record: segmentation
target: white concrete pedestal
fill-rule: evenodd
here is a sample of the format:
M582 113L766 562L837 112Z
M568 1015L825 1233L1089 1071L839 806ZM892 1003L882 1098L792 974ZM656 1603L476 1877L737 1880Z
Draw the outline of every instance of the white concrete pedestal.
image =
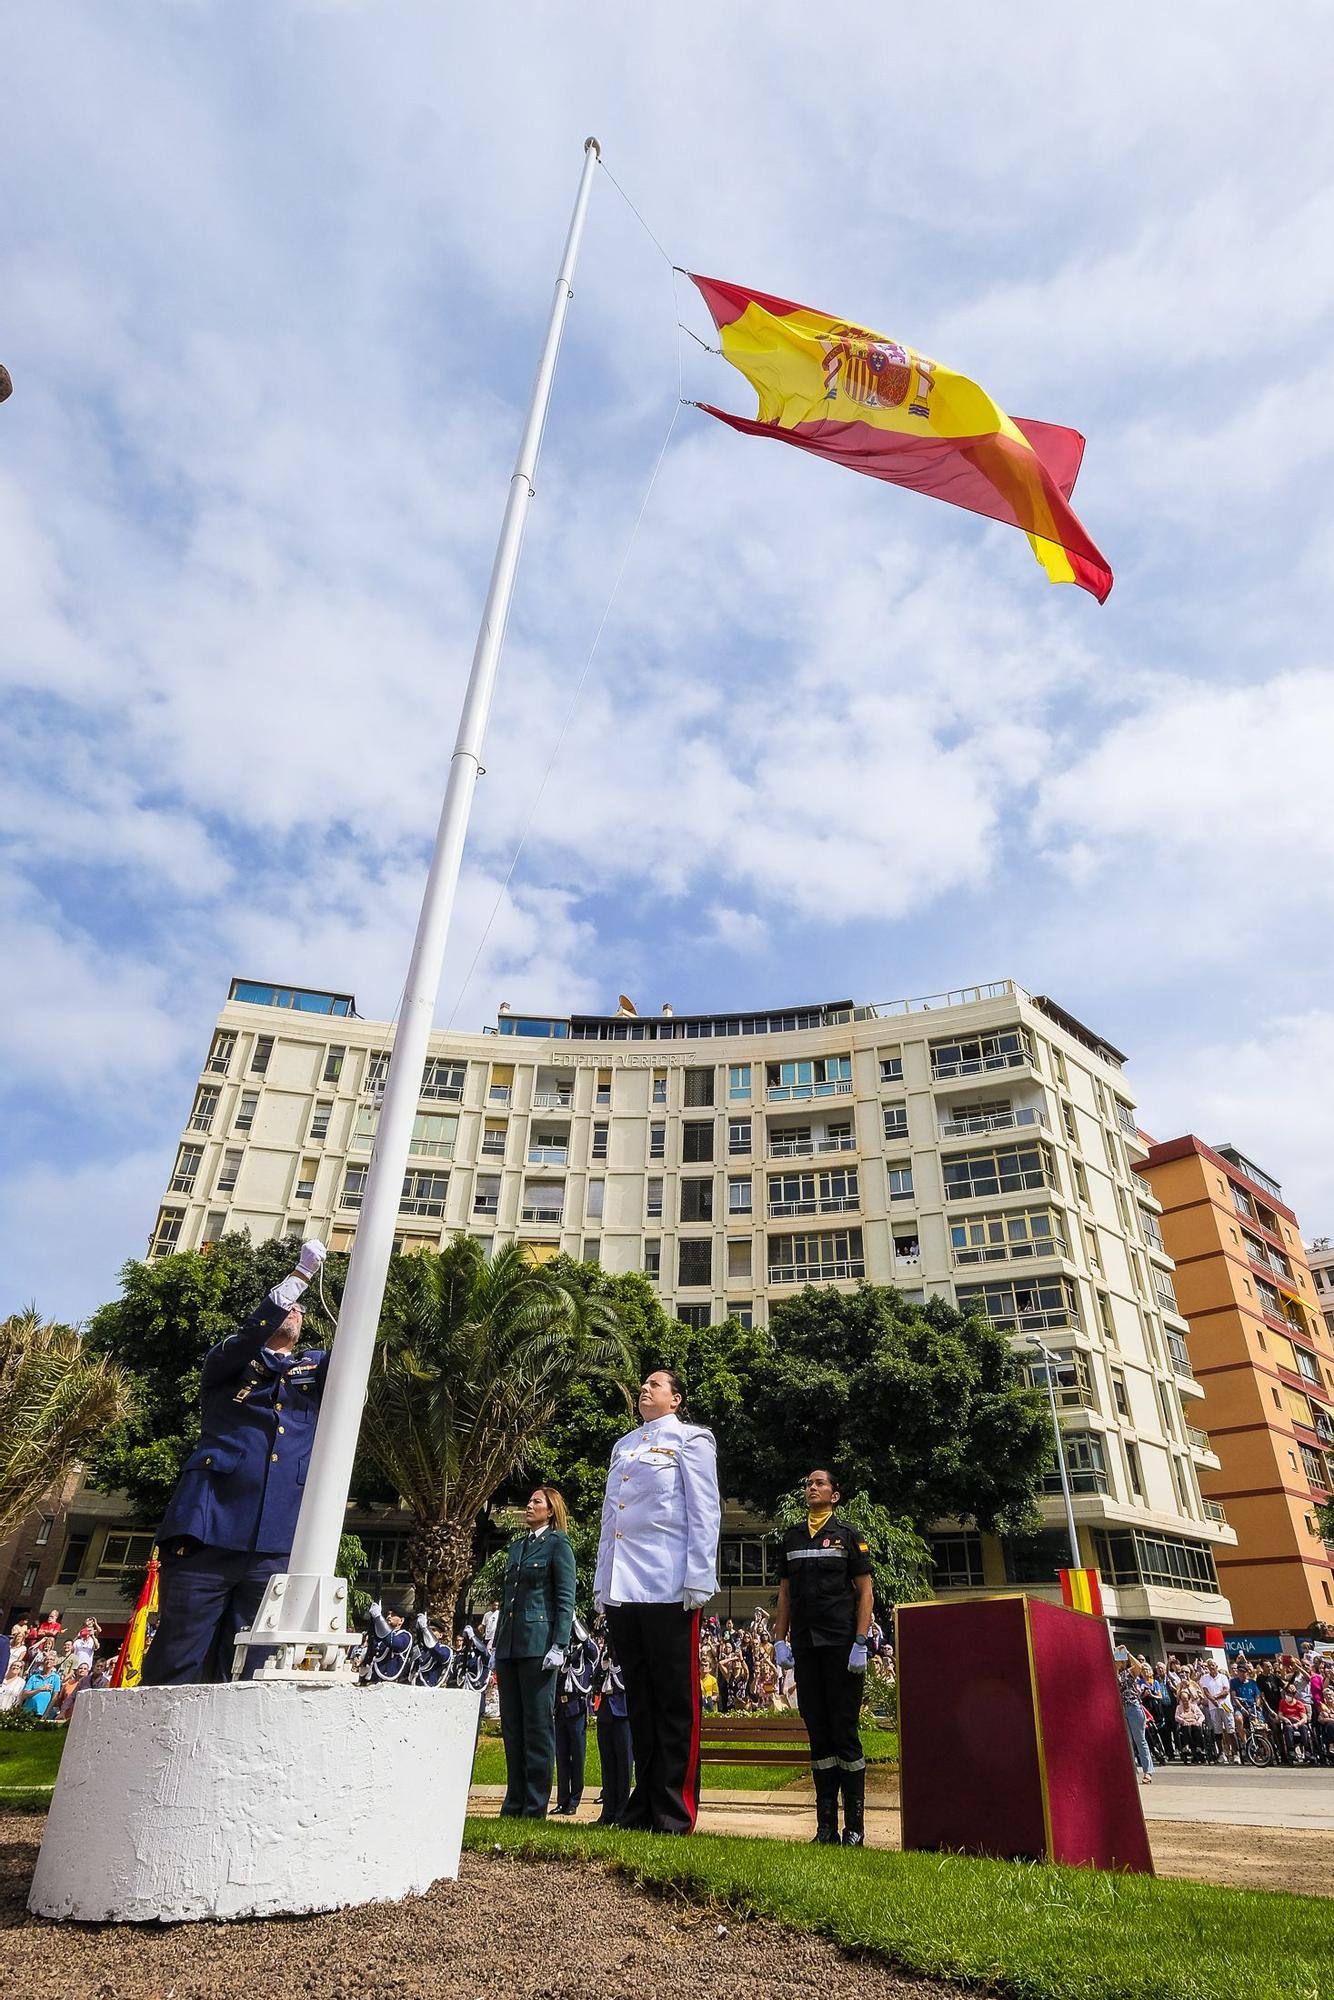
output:
M477 1693L421 1688L322 1686L252 1682L208 1686L86 1691L76 1704L29 1899L33 1914L93 1921L167 1921L310 1913L422 1893L439 1879L457 1876L479 1711Z

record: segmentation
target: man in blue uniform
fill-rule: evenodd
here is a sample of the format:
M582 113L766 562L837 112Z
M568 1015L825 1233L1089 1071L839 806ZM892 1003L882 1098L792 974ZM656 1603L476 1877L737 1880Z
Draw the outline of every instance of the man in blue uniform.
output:
M328 1364L327 1352L294 1353L303 1320L299 1299L325 1258L324 1246L314 1240L304 1243L297 1268L273 1288L240 1330L210 1350L201 1369L201 1441L186 1462L160 1529L159 1627L144 1664L144 1685L190 1684L230 1678L235 1635L252 1624L269 1577L287 1567Z
M557 1815L564 1817L576 1816L584 1788L587 1742L587 1720L600 1651L576 1618L572 1622L572 1634L562 1668L558 1671L555 1704L555 1738L557 1781Z

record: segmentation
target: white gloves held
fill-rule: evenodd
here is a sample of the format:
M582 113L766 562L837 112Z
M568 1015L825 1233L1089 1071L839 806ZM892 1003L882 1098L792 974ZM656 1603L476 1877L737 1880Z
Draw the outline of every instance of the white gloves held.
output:
M311 1239L303 1243L296 1268L302 1276L309 1280L317 1274L327 1254L324 1244L315 1239Z
M693 1612L701 1608L711 1597L714 1593L710 1591L693 1590L688 1588L683 1591L682 1604L687 1612Z
M866 1639L856 1638L850 1651L848 1662L848 1671L857 1675L865 1674L867 1669L868 1649Z
M565 1656L564 1649L556 1644L549 1648L542 1661L542 1667L544 1671L558 1668L562 1665Z
M383 1615L381 1602L377 1600L371 1603L368 1608L368 1616L373 1619L379 1619Z

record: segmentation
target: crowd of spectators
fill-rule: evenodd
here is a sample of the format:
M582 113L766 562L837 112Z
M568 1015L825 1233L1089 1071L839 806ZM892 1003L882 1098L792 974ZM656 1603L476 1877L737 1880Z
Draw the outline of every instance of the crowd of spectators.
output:
M1334 1676L1327 1671L1326 1657L1308 1648L1298 1656L1287 1654L1254 1658L1238 1649L1223 1666L1212 1652L1183 1659L1173 1655L1153 1663L1118 1650L1118 1676L1132 1747L1144 1783L1151 1781L1155 1763L1236 1764L1334 1767Z
M779 1711L796 1708L794 1668L778 1666L769 1614L757 1609L749 1623L738 1627L732 1618L711 1617L702 1622L699 1652L700 1690L705 1714L749 1713ZM894 1651L877 1619L869 1627L867 1693L872 1699L880 1688L895 1685Z
M0 1712L15 1710L49 1724L68 1723L77 1696L87 1687L108 1687L115 1660L99 1656L101 1629L96 1620L89 1617L72 1638L66 1635L60 1616L49 1611L39 1620L17 1622L7 1640L0 1637L0 1650L8 1653L0 1683Z

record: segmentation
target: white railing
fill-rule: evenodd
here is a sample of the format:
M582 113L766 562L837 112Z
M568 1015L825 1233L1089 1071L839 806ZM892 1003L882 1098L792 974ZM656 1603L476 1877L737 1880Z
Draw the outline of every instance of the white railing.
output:
M493 1216L498 1215L499 1205L499 1196L482 1196L474 1198L473 1211L474 1215Z
M974 1004L1010 997L1026 999L1030 996L1013 981L1004 980L942 993L872 1004L855 1009L856 1018L878 1018L904 1015Z
M773 1201L769 1202L767 1212L771 1219L853 1210L859 1207L859 1197L855 1195L842 1196L826 1196Z
M1034 1125L1047 1126L1048 1122L1045 1112L1039 1108L1021 1108L994 1112L960 1119L944 1119L940 1125L940 1135L945 1138L980 1136L990 1132Z
M810 1139L787 1139L770 1135L767 1151L770 1157L804 1157L819 1153L826 1153L856 1150L855 1135L849 1134L830 1138Z
M1136 1171L1132 1170L1131 1179L1139 1197L1149 1202L1153 1202L1160 1208L1162 1208L1151 1184L1147 1178Z
M463 1086L455 1084L423 1084L419 1094L421 1101L442 1101L461 1102L463 1097Z
M399 1204L399 1213L410 1216L443 1218L444 1199L432 1197L403 1197Z
M959 1300L961 1310L975 1309L990 1319L992 1325L999 1331L1015 1333L1051 1331L1082 1332L1078 1318L1070 1309L1062 1308L1034 1311L988 1313L984 1301L980 1299Z
M1068 1258L1069 1254L1066 1242L1054 1234L1051 1238L956 1248L954 1252L954 1263L960 1266L990 1262L1032 1258Z
M187 1195L192 1194L198 1169L186 1174L173 1174L169 1188L169 1193Z
M807 1265L799 1267L776 1265L768 1266L768 1282L772 1284L800 1284L862 1278L865 1272L864 1259Z
M193 1112L187 1129L205 1134L211 1131L213 1117L217 1106L212 1106Z
M961 1057L954 1061L938 1063L933 1051L932 1070L933 1081L941 1081L1028 1066L1035 1066L1035 1059L1031 1047L987 1056Z
M767 1100L771 1102L801 1102L852 1094L853 1086L851 1079L838 1079L829 1081L784 1085L768 1085L766 1091Z
M410 1152L413 1156L442 1158L453 1160L455 1140L431 1140L414 1138L411 1142Z
M534 1109L570 1109L572 1105L572 1092L568 1090L542 1090L534 1092L532 1103Z
M1187 1425L1186 1430L1187 1440L1193 1450L1212 1453L1213 1449L1208 1433L1199 1427Z
M480 1151L482 1157L503 1159L505 1152L505 1140L502 1136L499 1140L483 1140Z
M565 1167L568 1162L568 1148L563 1146L529 1146L527 1153L528 1164Z
M206 1072L226 1076L229 1072L231 1056L234 1051L229 1051L225 1054L210 1056L206 1064Z
M1133 1138L1138 1136L1138 1130L1137 1123L1132 1113L1117 1100L1116 1107L1118 1121L1123 1131L1129 1136Z
M1205 1517L1215 1524L1227 1526L1227 1517L1223 1506L1216 1501L1206 1498L1202 1502Z
M488 1103L509 1105L512 1097L512 1086L494 1084L489 1087L488 1094Z
M524 1205L521 1210L521 1218L524 1222L548 1224L554 1226L561 1226L563 1218L563 1209L555 1209L540 1205Z

